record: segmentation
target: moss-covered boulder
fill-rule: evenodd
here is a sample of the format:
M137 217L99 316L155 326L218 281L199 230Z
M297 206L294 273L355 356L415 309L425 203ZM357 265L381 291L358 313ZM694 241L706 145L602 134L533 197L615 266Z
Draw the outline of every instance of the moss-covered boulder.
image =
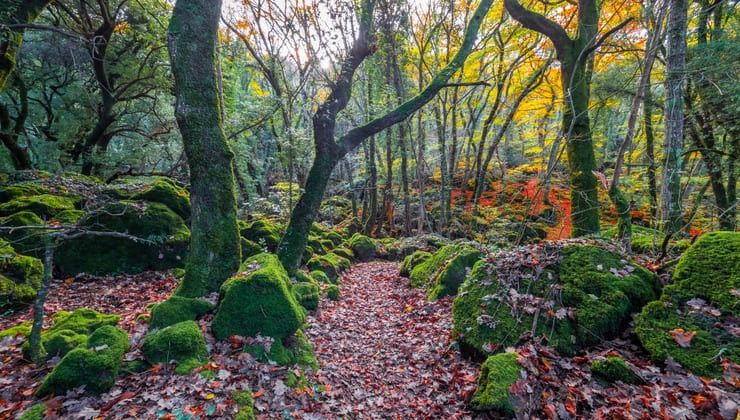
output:
M320 289L318 285L310 282L302 282L300 283L293 284L292 291L297 301L307 310L313 310L319 307Z
M328 231L326 232L322 235L324 239L330 240L333 244L335 246L339 246L343 241L344 243L344 236L337 232L332 230L333 231Z
M0 218L0 227L5 228L19 228L12 230L0 230L0 237L11 243L14 249L21 254L39 257L43 255L46 235L41 229L30 229L24 227L33 226L42 226L46 223L35 214L29 211L22 211L9 216Z
M26 410L20 415L19 420L43 420L45 416L47 409L46 405L43 403L37 403Z
M351 266L351 262L345 258L333 253L328 253L328 254L311 258L307 263L307 267L312 271L321 271L329 278L330 282L335 283L337 282L341 272L350 268Z
M128 347L128 337L125 331L112 326L106 325L95 330L84 345L78 347L67 353L43 381L36 393L40 398L51 394L61 395L74 388L84 386L87 391L95 393L103 393L112 387L121 365L123 356Z
M147 361L151 364L177 362L176 373L185 375L208 360L209 355L203 334L196 322L192 321L183 321L148 334L143 340L141 349Z
M0 239L0 308L10 305L30 303L35 297L40 286L43 274L43 265L39 259L32 257L18 254L8 242Z
M23 211L29 211L44 219L49 220L58 214L66 210L74 210L76 204L79 200L70 197L47 194L30 196L20 196L0 205L0 216L8 216Z
M340 297L340 287L337 285L328 285L325 290L326 294L329 299L334 301L338 301Z
M338 247L330 251L333 253L349 260L353 260L355 257L355 255L352 250L349 249L344 247Z
M261 248L265 248L270 252L274 252L276 251L281 239L280 225L274 221L263 219L258 219L246 225L243 225L240 231L242 237L258 244Z
M251 345L245 346L245 350L261 361L265 361L269 360L283 366L296 365L314 368L318 368L318 362L313 351L312 345L301 330L297 330L295 333L283 338L275 338L268 351L265 345Z
M357 258L361 261L368 261L374 258L378 252L378 246L374 240L362 234L357 233L352 236L348 242L349 247Z
M413 269L420 264L432 257L432 254L428 252L419 250L410 255L406 256L403 260L400 266L400 275L405 277L409 277Z
M82 227L95 231L124 233L147 241L134 241L126 238L85 235L62 243L55 254L56 267L64 275L73 275L83 272L96 275L129 273L133 274L148 270L164 270L182 266L184 262L190 237L190 232L183 219L163 204L153 202L121 201L108 204L102 209L86 215L79 223Z
M0 331L0 340L7 337L20 337L18 336L24 337L29 335L31 330L32 325L32 321L26 321L19 324L6 329Z
M151 311L150 328L162 328L185 321L192 321L197 319L213 309L213 305L206 300L173 295L163 302L152 307Z
M509 389L520 377L520 373L521 369L517 362L517 353L501 353L488 357L481 367L480 374L478 380L478 386L471 400L471 405L475 410L484 411L493 411L510 417L513 413L513 408Z
M546 338L549 344L564 353L571 354L583 347L595 344L618 334L629 320L631 314L658 296L659 288L656 276L642 267L630 263L614 252L606 249L607 245L596 241L589 243L562 241L539 246L533 245L496 253L475 265L469 278L463 283L453 305L454 330L459 334L461 344L471 350L485 354L516 344L521 335L536 326L535 335Z
M160 203L165 205L185 220L189 219L191 210L191 206L189 194L187 190L179 186L175 181L170 178L159 176L152 177L130 177L118 179L115 183L105 188L104 193L119 199L154 202Z
M654 360L663 362L669 356L685 368L699 375L718 376L722 373L721 360L726 359L740 364L740 342L731 330L740 312L740 232L713 232L701 236L681 257L673 274L672 283L664 288L660 300L647 305L637 317L635 331L642 344Z
M252 392L248 389L243 389L243 390L235 392L232 397L238 408L238 412L234 415L234 420L256 420L256 416L254 410L254 401Z
M475 263L482 257L482 253L475 248L461 244L455 244L442 247L430 257L425 259L410 271L411 286L429 288L428 297L433 300L443 296L456 294L457 290L467 276L469 271Z
M287 273L275 255L263 253L255 256L244 262L236 275L222 284L220 292L220 302L212 326L214 334L218 339L225 339L232 335L237 335L247 337L259 335L281 338L289 336L299 329L305 320L305 312L291 292L291 285Z
M310 277L315 281L313 282L319 283L330 284L331 282L330 278L328 277L324 271L316 270L309 273Z
M250 257L258 254L264 252L264 249L258 244L254 242L242 237L241 240L241 259L242 261Z
M607 357L597 359L591 362L590 367L593 375L599 379L606 382L611 383L619 381L629 384L635 384L639 382L639 378L630 370L626 363L621 357L615 356L607 356Z
M54 314L52 326L41 334L41 352L43 357L48 358L59 356L63 356L70 351L86 343L89 335L102 326L116 326L121 316L113 314L105 314L89 308L80 308L71 312L61 311ZM29 347L27 340L23 345L23 352L28 356Z
M20 197L34 196L51 193L49 189L31 182L24 182L6 186L1 188L0 189L0 203L5 203Z

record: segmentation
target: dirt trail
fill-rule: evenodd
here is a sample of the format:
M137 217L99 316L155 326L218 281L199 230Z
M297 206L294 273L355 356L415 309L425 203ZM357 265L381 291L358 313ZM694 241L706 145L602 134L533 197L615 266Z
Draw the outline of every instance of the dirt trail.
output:
M448 298L435 302L427 302L423 290L410 288L406 279L399 276L397 263L371 262L356 265L341 277L341 299L336 302L322 300L320 311L311 320L311 325L307 332L314 345L321 367L317 375L323 383L331 385L331 390L326 393L330 398L322 403L317 414L333 416L397 418L462 418L470 416L464 402L474 389L477 372L475 364L461 358L455 346L450 344L451 314L452 299Z

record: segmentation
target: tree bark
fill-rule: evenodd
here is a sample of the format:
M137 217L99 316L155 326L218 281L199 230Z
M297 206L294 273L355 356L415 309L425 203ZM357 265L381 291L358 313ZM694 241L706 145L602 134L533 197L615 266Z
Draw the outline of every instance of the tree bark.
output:
M23 81L17 73L13 78L18 88L20 106L15 118L11 118L8 108L4 105L0 103L0 140L8 151L13 165L16 170L32 169L32 163L28 148L21 147L18 143L19 136L25 129L25 123L29 114L28 99L28 89Z
M682 226L682 217L680 183L682 160L682 153L684 142L684 106L683 99L685 80L685 64L688 0L671 0L667 26L667 39L666 73L665 86L666 94L665 113L665 135L664 150L665 158L661 191L661 222L666 233L676 233Z
M4 0L0 5L0 23L8 25L23 25L33 23L52 0ZM9 76L15 69L17 59L17 55L20 51L24 32L22 29L4 31L0 36L0 94L4 89Z
M175 83L174 91L176 99L175 111L190 169L192 213L190 248L186 263L186 274L176 293L191 297L202 296L218 290L223 281L233 274L239 266L241 253L236 214L236 205L233 162L234 157L223 132L220 114L221 107L215 63L216 59L216 46L221 7L221 0L177 0L168 29L168 44Z

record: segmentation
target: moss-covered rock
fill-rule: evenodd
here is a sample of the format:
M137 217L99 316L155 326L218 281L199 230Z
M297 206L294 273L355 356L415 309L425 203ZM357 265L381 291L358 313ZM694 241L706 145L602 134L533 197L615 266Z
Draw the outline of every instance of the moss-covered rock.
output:
M348 242L349 247L357 258L361 261L368 261L374 258L378 252L378 246L374 240L362 234L357 233L352 236Z
M476 263L469 278L464 282L453 305L454 330L459 334L461 344L467 348L485 354L516 344L522 333L530 332L536 324L535 334L546 338L550 345L567 354L617 335L629 320L631 314L656 297L659 289L656 276L643 268L623 260L620 255L601 247L602 243L584 244L565 241L541 246L529 246L493 254L488 260Z
M63 356L73 349L87 342L87 335L78 333L68 329L51 331L43 335L42 345L47 358L58 356Z
M256 416L254 412L254 404L252 392L248 388L240 391L234 392L232 398L238 407L238 411L234 417L234 420L256 420Z
M74 198L49 194L43 194L39 195L18 197L0 205L0 216L8 216L23 211L29 211L44 219L49 220L58 214L66 210L71 210L75 209L75 204L79 201Z
M184 296L172 295L165 301L154 306L151 310L150 328L162 328L188 320L192 321L197 319L213 309L213 305L207 301L202 299L183 297Z
M153 364L162 363L166 364L175 361L178 365L175 373L182 374L187 374L195 367L204 363L208 360L209 356L204 337L197 323L193 321L183 321L148 334L143 340L141 349L147 361Z
M30 255L38 257L44 254L45 235L42 229L33 229L23 228L9 231L4 230L0 230L0 238L4 239L12 244L13 248L18 252L25 255ZM17 228L31 226L41 226L45 225L44 221L35 214L29 211L22 211L0 219L0 227L9 228Z
M320 293L319 285L309 282L301 282L293 285L292 290L297 301L307 310L313 310L318 308Z
M338 247L330 251L333 253L349 260L355 259L355 255L352 250L349 249L344 247Z
M316 271L311 271L310 274L311 278L317 283L331 284L331 279L327 276L325 272L318 270L314 270Z
M53 220L63 224L75 224L84 216L84 212L81 210L64 210L54 216Z
M471 400L471 406L475 409L481 411L494 411L506 415L513 415L513 409L509 389L520 377L520 367L517 362L517 353L501 353L488 357L481 367L480 374L478 380L478 386Z
M182 218L163 204L151 202L121 201L107 205L103 210L86 215L79 223L82 227L97 231L120 232L150 241L150 243L123 238L86 235L63 242L55 253L55 263L60 272L67 276L83 272L96 275L130 273L137 273L148 270L166 270L183 265L190 237L190 232Z
M639 378L630 370L626 363L621 357L615 356L607 356L606 358L598 359L591 362L590 367L593 375L604 381L611 383L619 381L629 384L635 384L639 382Z
M416 287L425 287L430 289L428 297L433 300L443 296L456 294L457 290L467 276L470 269L482 256L481 252L474 248L463 244L456 244L442 247L430 257L425 259L410 271L411 286Z
M265 248L270 252L274 252L276 251L281 239L280 226L276 222L264 219L258 219L243 227L240 231L242 237L258 244L261 248Z
M79 308L71 312L65 311L59 311L52 316L53 322L52 326L41 334L41 352L43 357L48 358L59 356L63 356L70 351L86 343L89 335L102 326L116 326L121 316L113 314L105 314L89 308ZM24 354L29 357L28 353L30 349L27 340L23 345Z
M237 274L222 285L220 293L220 302L212 326L214 334L218 339L225 339L232 335L253 336L259 334L276 338L287 337L294 333L305 322L305 312L290 291L291 286L287 273L275 255L266 253L256 255L243 263Z
M474 264L482 258L483 254L475 248L463 246L450 258L438 272L430 289L427 296L431 301L446 296L451 296L457 294L458 288L468 276Z
M655 361L663 361L669 356L688 370L700 375L718 376L722 373L721 360L726 358L734 363L740 362L740 341L730 332L732 320L740 316L740 301L738 295L740 288L740 232L714 232L703 235L681 257L673 274L672 284L664 288L660 301L649 303L636 318L635 332L645 348Z
M432 255L431 253L424 251L419 250L410 255L406 256L403 260L400 266L400 275L405 277L409 277L412 271L415 267L429 259Z
M0 239L0 308L10 305L30 303L35 297L42 280L43 272L43 265L39 259L33 257L21 255L15 252L12 246L4 240Z
M344 237L339 233L335 231L328 231L323 234L323 238L329 240L333 243L334 246L338 246L344 241Z
M7 186L0 188L0 203L4 203L22 197L41 195L50 193L49 189L31 182L25 182Z
M307 263L307 267L312 271L322 271L329 279L333 283L337 283L339 276L341 272L350 268L351 266L351 262L345 258L333 253L329 253L325 255L311 258Z
M32 325L32 321L26 321L19 324L4 330L0 331L0 340L7 337L28 336L30 333Z
M191 210L191 206L189 194L187 190L177 185L172 179L166 177L156 176L154 177L131 177L118 179L115 183L108 186L104 191L107 194L119 199L154 202L164 204L185 220L189 219Z
M128 337L125 331L112 326L106 325L95 330L84 345L76 348L66 354L45 379L37 390L36 394L41 397L52 394L61 395L74 388L84 385L86 390L95 393L105 392L112 387L120 368L123 356L128 347Z
M325 290L326 294L329 299L334 301L338 301L340 297L340 287L337 285L329 285Z
M318 362L313 351L311 344L300 329L295 332L295 333L283 338L275 338L267 353L264 346L258 345L246 346L244 350L255 356L258 360L265 361L270 360L282 366L296 365L315 368L318 368Z

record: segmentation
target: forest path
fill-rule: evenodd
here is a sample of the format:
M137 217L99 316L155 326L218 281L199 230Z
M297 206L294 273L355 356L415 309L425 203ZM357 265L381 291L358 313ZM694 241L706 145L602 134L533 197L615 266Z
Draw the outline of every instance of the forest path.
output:
M321 367L317 374L322 383L332 385L325 395L331 397L321 407L322 414L390 418L459 418L471 416L464 403L475 388L478 366L462 358L450 341L452 299L448 298L433 302L427 302L424 290L410 288L408 279L399 276L398 264L383 262L360 263L342 275L340 301L322 300L320 311L312 317L307 333L313 344Z

